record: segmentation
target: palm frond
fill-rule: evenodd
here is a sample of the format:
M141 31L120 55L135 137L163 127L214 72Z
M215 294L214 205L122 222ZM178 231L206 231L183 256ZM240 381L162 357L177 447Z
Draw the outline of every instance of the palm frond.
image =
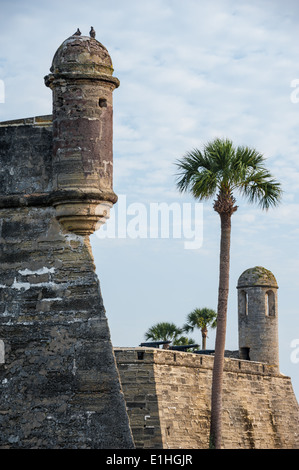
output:
M264 159L263 155L256 150L257 149L246 147L248 146L238 146L235 153L235 159L234 163L243 167L244 168L249 168L256 169L263 165L264 163Z
M179 169L177 183L179 191L184 192L189 191L196 199L203 200L213 198L218 191L231 196L236 189L251 202L249 203L256 203L264 209L278 205L281 199L282 194L282 190L279 183L275 180L266 168L264 156L255 149L244 146L239 146L235 149L231 140L227 139L222 139L216 138L204 146L203 152L195 148L176 163Z
M250 172L239 186L240 192L247 198L250 203L254 203L258 204L261 208L266 210L271 207L275 207L280 203L282 195L282 191L280 183L275 180L272 176L265 168Z
M194 149L193 151L189 152L180 160L176 164L180 170L177 174L177 187L180 192L190 191L196 199L208 199L214 195L217 188L217 174L214 167L214 162L198 150Z
M148 340L150 339L155 341L162 340L171 340L176 337L182 333L182 329L177 327L174 323L162 322L156 324L149 328L145 334L145 339Z
M189 323L185 323L182 328L183 331L187 333L191 332L189 331L193 332L195 327L195 326Z
M216 326L217 318L217 312L212 309L206 307L202 308L196 308L191 312L187 316L187 321L182 330L187 332L192 331L196 328L201 328L209 326L213 328Z
M214 168L217 168L218 172L221 172L224 176L230 166L230 162L234 154L233 142L228 139L221 139L217 138L212 141L207 143L204 148L204 153L207 159L211 159L214 163Z

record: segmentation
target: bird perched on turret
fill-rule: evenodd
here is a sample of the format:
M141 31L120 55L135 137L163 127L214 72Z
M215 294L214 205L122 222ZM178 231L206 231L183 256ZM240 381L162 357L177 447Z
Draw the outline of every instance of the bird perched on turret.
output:
M91 28L90 33L89 33L91 38L95 38L96 33L93 27L91 25Z
M72 35L80 36L81 34L81 32L78 27L77 31Z

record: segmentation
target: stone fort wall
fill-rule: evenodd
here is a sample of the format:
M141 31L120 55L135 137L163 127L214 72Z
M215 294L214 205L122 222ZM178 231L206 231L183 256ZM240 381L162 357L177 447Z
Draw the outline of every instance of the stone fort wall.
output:
M155 449L180 449L209 448L210 404L213 360L212 356L150 348L114 348L115 354L136 447ZM225 358L223 410L223 440L222 444L224 449L268 449L299 448L299 409L290 378L278 372L277 367L257 362Z
M57 220L55 208L51 204L51 193L53 186L52 155L52 135L51 116L0 123L0 338L1 342L0 367L0 449L11 448L133 448L133 443L124 401L110 338L110 333L88 236L83 236L64 230Z

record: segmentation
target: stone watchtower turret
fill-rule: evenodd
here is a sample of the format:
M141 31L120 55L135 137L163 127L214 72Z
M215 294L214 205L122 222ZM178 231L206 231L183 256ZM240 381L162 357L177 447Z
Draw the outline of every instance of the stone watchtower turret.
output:
M238 311L239 333L239 350L240 358L279 366L278 329L277 284L276 280L272 272L262 267L258 266L253 268L247 269L239 278L237 287L238 291Z
M112 155L112 92L120 83L114 76L111 59L106 48L93 37L83 36L79 31L64 41L55 53L49 75L44 78L53 93L53 116L43 116L0 123L0 392L0 409L1 421L0 448L67 448L112 449L135 448L115 360L108 322L94 263L89 237L109 216L109 210L117 200L112 185L113 166Z
M66 230L82 235L89 235L108 217L110 208L117 201L117 197L112 188L113 163L112 138L113 127L112 118L113 111L112 98L112 91L119 86L119 80L113 76L113 70L111 58L106 48L93 37L74 35L64 41L58 49L53 59L50 74L45 77L45 84L53 90L53 192L51 197L53 204L56 208L57 218Z

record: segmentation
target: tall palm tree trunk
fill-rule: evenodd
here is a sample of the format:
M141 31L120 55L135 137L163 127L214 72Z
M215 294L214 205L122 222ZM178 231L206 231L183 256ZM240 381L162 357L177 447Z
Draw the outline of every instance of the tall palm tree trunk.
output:
M228 299L229 285L230 246L231 230L231 213L219 213L221 220L220 262L219 277L218 306L217 326L216 335L215 350L213 371L212 386L211 413L210 442L210 447L218 449L221 448L222 414L222 400L223 378L224 357Z

